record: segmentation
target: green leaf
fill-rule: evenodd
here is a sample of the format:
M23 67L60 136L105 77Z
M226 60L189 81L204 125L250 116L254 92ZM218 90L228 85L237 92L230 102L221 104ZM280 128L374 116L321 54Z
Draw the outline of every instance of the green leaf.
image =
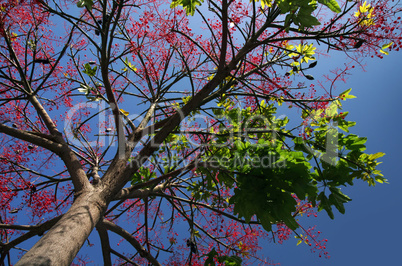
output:
M86 7L88 10L92 10L92 7L94 3L93 4L93 0L79 0L77 3L77 7L80 8Z
M130 113L124 110L125 109L120 109L120 111L121 111L123 115L128 116L129 114Z
M242 151L245 147L245 146L244 142L240 141L241 140L236 140L235 143L234 142L237 151Z
M84 73L91 77L95 75L96 73L97 67L96 65L93 69L89 63L86 63L84 66L84 68L83 73Z
M173 0L170 6L172 8L174 8L180 5L185 9L187 15L194 15L196 8L197 5L201 5L203 2L203 0Z
M88 101L92 102L93 101L100 101L103 99L101 98L96 96L92 96L88 95L86 97Z
M141 167L133 176L131 180L131 184L133 185L144 182L148 181L152 178L156 178L156 174L155 172L151 172L149 168L145 167Z
M219 256L218 258L218 262L223 263L225 263L225 266L241 266L242 259L240 257L236 256Z
M85 94L86 95L88 95L90 92L91 90L92 92L93 88L87 85L83 84L82 83L80 88L78 88L78 91Z
M336 198L333 194L330 194L329 199L329 200L338 210L341 214L344 214L345 213L345 209L343 203Z
M342 11L339 5L336 0L318 0L318 2L326 6L332 11L338 13L340 13Z
M382 45L382 47L380 51L382 53L386 55L387 55L390 53L384 50L387 49L394 43L392 42L388 43L390 44L386 44Z
M293 230L296 230L299 226L295 219L291 216L289 217L287 217L283 219L283 221L286 225L288 227Z
M320 202L318 210L320 211L324 209L327 213L330 218L333 219L334 219L334 215L332 211L331 205L329 199L325 196L324 192L321 192L318 196L317 198Z
M348 94L350 93L352 89L351 88L345 91L340 94L339 93L339 97L341 100L350 99L356 98L356 96Z
M222 255L224 256L219 256L218 252L217 252L214 247L210 252L201 256L201 257L205 257L206 256L207 258L204 263L204 266L215 266L214 258L217 257L218 262L221 263L225 263L226 266L241 266L242 260L240 257L233 255L235 256L230 256Z
M367 139L368 138L363 137L359 137L352 143L348 145L346 145L346 148L352 151L357 151L364 152L362 151L366 150L366 146L364 144L366 143Z
M341 201L343 202L347 202L351 201L351 198L350 198L346 195L342 193L340 188L335 187L331 187L329 188L331 192L331 193Z
M393 42L388 43L390 44L386 44L382 45L382 48L380 49L386 49L390 47L393 43Z
M299 12L297 17L293 19L293 21L297 26L298 24L301 29L306 28L308 28L313 26L320 25L321 24L318 19L310 14L304 14Z
M77 7L81 8L85 6L85 2L87 1L83 0L79 0L77 3Z
M389 52L388 51L380 50L380 53L382 53L386 55L389 55Z
M194 231L194 236L198 238L201 238L200 232L198 231Z
M208 258L205 261L204 266L215 266L214 257L219 255L216 251L214 247L210 252L201 256L202 257L206 256Z
M325 111L325 115L328 117L332 117L338 114L338 108L339 106L334 102L333 102L328 106L330 107L327 107Z
M352 127L356 125L356 122L348 121L346 121L340 117L336 118L338 119L333 119L338 122L338 127L344 131L347 132L349 132L349 127Z
M124 61L124 64L131 70L135 72L137 71L137 68L129 62L128 58L126 57ZM124 68L123 71L127 71L127 68Z
M329 202L337 208L340 213L344 214L345 212L344 204L352 200L349 197L342 193L340 189L336 187L330 187L331 194L330 194L329 198Z
M374 160L384 156L386 154L382 152L379 152L374 154L369 155L369 160Z

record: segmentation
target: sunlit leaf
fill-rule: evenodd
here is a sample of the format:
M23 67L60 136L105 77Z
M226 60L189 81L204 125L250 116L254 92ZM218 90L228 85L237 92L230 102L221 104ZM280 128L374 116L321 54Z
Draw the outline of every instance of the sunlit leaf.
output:
M130 113L124 110L125 109L120 109L120 111L121 111L123 115L128 116L129 114Z

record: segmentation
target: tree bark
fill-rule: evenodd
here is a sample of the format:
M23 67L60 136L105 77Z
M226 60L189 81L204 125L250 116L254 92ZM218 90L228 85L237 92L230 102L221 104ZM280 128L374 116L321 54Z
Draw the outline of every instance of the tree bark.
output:
M107 207L106 200L101 197L100 190L94 190L84 193L78 196L67 213L63 215L59 222L54 226L15 264L16 266L27 265L70 265L74 258L106 210Z

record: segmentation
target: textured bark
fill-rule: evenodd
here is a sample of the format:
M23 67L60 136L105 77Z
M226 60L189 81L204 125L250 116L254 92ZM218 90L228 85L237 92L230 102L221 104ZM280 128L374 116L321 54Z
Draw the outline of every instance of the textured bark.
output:
M100 191L93 190L82 194L76 199L67 213L63 215L59 222L54 226L24 255L16 265L70 265L73 260L80 249L102 216L107 206L105 200L100 197Z

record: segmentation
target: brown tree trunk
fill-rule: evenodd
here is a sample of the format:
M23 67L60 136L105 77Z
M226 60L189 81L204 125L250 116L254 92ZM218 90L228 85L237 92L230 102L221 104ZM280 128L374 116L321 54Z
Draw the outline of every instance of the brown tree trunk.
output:
M69 210L59 221L15 264L16 266L25 265L70 265L78 252L102 216L107 207L106 201L101 196L100 191L94 190L82 194L76 199Z

